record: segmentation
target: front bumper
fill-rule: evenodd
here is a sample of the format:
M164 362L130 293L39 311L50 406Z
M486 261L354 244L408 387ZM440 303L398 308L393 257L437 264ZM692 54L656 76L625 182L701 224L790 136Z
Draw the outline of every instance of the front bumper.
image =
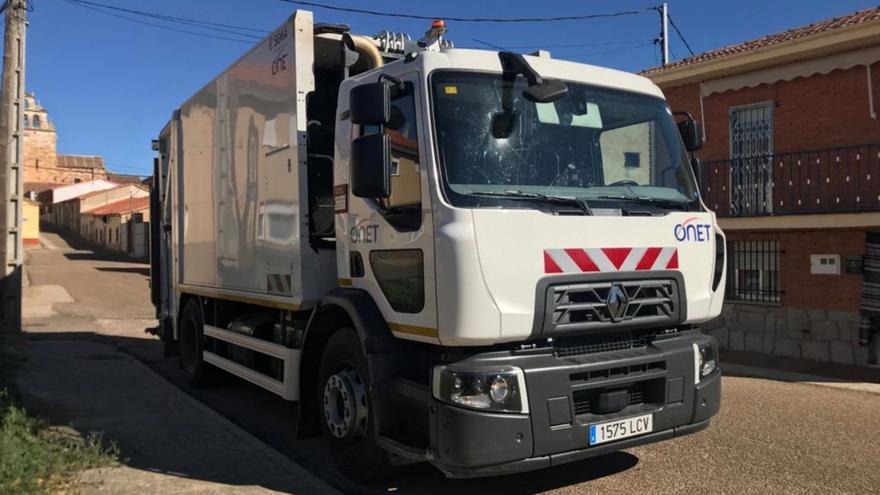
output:
M517 366L524 369L530 414L501 414L465 409L437 401L431 409L430 438L433 454L431 462L449 477L478 477L520 472L562 464L704 430L720 408L721 374L717 369L696 384L693 343L712 338L696 333L656 340L646 348L571 357L557 358L550 352L507 353L507 359L500 353L481 354L467 359L481 362L490 360L493 364ZM589 424L648 413L653 415L652 433L589 447ZM613 411L602 409L598 399L604 392L627 390L628 405Z

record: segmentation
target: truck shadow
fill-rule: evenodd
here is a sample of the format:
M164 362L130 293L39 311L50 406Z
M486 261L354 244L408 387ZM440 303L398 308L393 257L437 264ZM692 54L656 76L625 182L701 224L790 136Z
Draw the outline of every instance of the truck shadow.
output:
M457 480L445 478L438 470L425 463L398 468L392 478L364 485L348 480L335 466L320 437L297 438L295 406L262 389L226 373L219 372L208 388L195 389L189 386L176 358L163 357L161 344L157 338L145 334L143 338L83 332L47 332L35 329L36 333L26 333L27 340L35 342L83 341L107 345L132 357L188 395L283 454L313 474L344 493L375 494L397 491L404 493L435 494L447 493L522 494L537 493L586 482L626 471L636 466L640 458L627 452L619 452L583 461L526 473L499 477ZM127 466L136 469L237 486L255 485L282 492L293 492L296 488L283 481L268 479L260 475L261 469L237 469L230 473L205 462L195 462L183 452L165 454L144 444L160 440L162 433L148 441L142 430L154 428L197 432L200 428L165 404L155 404L143 424L133 429L111 422L104 433L105 439L116 443ZM68 415L76 401L68 396L33 402L34 408L57 424L70 424L84 434L97 429L91 420L79 423ZM101 397L101 387L92 387L96 401L110 403L119 398ZM192 438L180 440L184 446L189 442L211 444L210 439L203 439L193 432ZM107 359L93 359L95 355L105 356L105 351L83 357L91 362L114 361ZM241 454L232 450L215 454L228 458L238 458Z

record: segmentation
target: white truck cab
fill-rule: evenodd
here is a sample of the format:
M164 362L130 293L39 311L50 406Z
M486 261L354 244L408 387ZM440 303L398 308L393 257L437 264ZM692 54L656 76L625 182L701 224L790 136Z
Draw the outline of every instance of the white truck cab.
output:
M699 324L720 315L725 275L724 238L713 213L701 202L689 152L701 146L700 126L689 116L673 115L656 85L638 75L541 56L452 48L439 22L418 42L386 31L372 38L352 35L343 25L314 25L310 12L301 11L178 109L159 137L154 191L153 288L163 339L196 384L217 367L299 403L301 432L324 431L342 467L354 476L378 475L394 464L427 460L452 477L482 476L536 469L705 429L721 403L716 341L698 331Z

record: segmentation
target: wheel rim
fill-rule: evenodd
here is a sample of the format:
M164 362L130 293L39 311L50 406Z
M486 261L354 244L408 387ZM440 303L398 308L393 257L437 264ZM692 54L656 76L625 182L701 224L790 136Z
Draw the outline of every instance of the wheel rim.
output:
M349 438L354 439L361 437L366 430L367 418L367 407L365 387L363 381L357 371L349 368L341 371L329 377L325 385L323 395L323 406L325 422L330 433L335 437L341 439Z

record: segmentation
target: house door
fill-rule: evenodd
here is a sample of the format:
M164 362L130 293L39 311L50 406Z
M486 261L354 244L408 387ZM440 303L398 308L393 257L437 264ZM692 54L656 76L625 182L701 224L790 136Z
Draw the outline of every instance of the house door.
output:
M746 106L732 107L729 114L731 175L731 209L734 214L744 214L759 215L772 214L773 207L772 194L773 116L773 102L767 102Z

